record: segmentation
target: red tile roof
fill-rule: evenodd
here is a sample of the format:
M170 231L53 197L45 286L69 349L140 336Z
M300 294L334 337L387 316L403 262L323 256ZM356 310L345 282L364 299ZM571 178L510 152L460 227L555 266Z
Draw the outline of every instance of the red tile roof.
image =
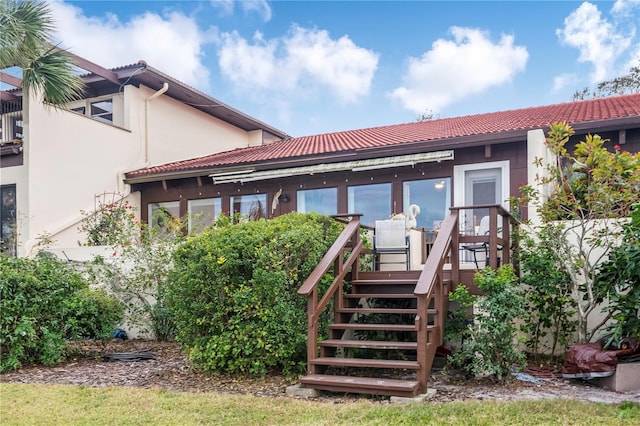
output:
M518 131L525 135L527 130L547 127L554 122L565 121L574 126L577 124L637 117L636 123L640 124L640 94L628 95L579 101L552 105L450 118L353 130L292 138L262 146L243 148L193 159L146 168L127 173L129 179L158 174L175 173L219 167L228 167L269 161L302 159L306 157L351 152L361 149L391 147L416 142L453 141L458 138Z

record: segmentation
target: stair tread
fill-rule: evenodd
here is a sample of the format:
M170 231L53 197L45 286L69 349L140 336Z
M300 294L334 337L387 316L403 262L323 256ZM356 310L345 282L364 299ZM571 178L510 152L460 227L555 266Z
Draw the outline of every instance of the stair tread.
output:
M343 296L346 298L352 299L369 298L374 298L395 299L413 299L418 298L412 293L391 293L387 294L383 293L351 293Z
M324 390L335 391L340 391L370 393L392 395L396 394L405 395L414 395L418 392L420 384L415 380L405 380L381 378L346 376L323 375L319 374L311 374L301 378L300 381L303 386Z
M417 279L359 279L352 281L352 285L407 285L411 284L414 285L417 283Z
M377 324L355 323L347 323L343 324L335 323L328 326L331 329L358 330L399 331L416 331L416 327L415 324Z
M413 350L417 349L417 342L404 342L382 341L360 340L336 339L328 339L320 342L320 346L331 347L346 347L365 348L388 349L396 349Z
M309 362L313 364L337 366L354 367L385 368L394 369L419 369L420 365L417 361L397 360L383 360L377 359L355 358L333 357L320 357Z
M342 313L356 313L369 314L373 313L388 314L417 314L417 308L355 308L341 308L336 311Z

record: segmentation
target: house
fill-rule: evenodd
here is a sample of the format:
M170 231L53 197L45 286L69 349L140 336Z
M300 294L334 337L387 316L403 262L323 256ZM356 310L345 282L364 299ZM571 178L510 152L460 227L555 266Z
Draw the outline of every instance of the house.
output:
M294 211L333 214L349 221L343 232L297 292L307 299L308 330L307 343L307 375L300 379L301 386L321 390L412 397L425 392L437 349L442 345L449 290L460 283L470 286L477 268L509 262L511 221L507 198L519 195L519 185L533 183L540 170L533 165L536 158L546 159L545 134L552 122L567 121L576 132L572 144L595 132L627 151L640 152L640 93L546 106L285 139L266 145L249 147L127 172L124 181L140 194L143 219L147 220L156 208L164 208L181 216L197 212L212 218L221 213L241 213L264 218ZM419 208L415 226L438 237L417 247L424 255L419 263L403 270L368 270L360 265L368 262L364 256L371 253L360 240L362 226L372 229L377 221L401 212L415 211ZM325 309L332 309L328 335L320 336L318 320ZM322 278L332 267L334 280L324 294L318 289ZM486 247L482 266L470 247ZM374 372L400 370L402 380ZM480 227L489 229L485 236L478 233ZM356 369L345 375L338 373L344 369ZM525 211L519 214L531 217L536 213Z
M331 214L363 212L362 223L371 226L378 220L406 210L413 204L418 205L417 227L432 230L438 226L451 206L498 204L508 208L507 198L519 195L518 187L525 182L533 182L536 171L532 166L534 158L545 156L544 138L551 122L566 121L577 131L572 141L580 141L586 134L597 133L611 141L610 146L618 145L631 152L640 152L640 94L635 94L515 110L425 121L285 139L266 145L252 146L140 169L126 173L124 179L141 197L143 219L147 219L148 212L159 206L170 208L181 216L196 211L249 213L251 206L261 205L261 215L268 217L293 211ZM465 215L461 227L471 229L476 228L487 211L474 211Z
M133 206L140 208L139 193L133 192L123 179L126 171L134 170L240 148L256 147L286 138L287 134L239 111L155 69L143 61L112 69L107 69L71 54L78 68L89 72L81 77L86 85L85 97L61 109L52 108L36 100L23 101L20 79L3 72L0 76L4 90L0 91L1 110L0 123L2 145L0 149L2 218L1 237L5 251L23 256L31 254L39 239L46 236L52 240L52 247L75 247L82 238L77 229L83 217L81 211L92 212L103 197L107 202L123 197Z

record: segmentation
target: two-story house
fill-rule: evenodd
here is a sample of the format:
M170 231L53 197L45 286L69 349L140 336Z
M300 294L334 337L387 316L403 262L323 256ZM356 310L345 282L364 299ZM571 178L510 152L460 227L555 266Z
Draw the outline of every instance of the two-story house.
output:
M40 238L45 236L53 241L52 247L74 247L82 239L77 230L83 216L80 211L90 212L96 207L96 196L125 197L131 205L139 208L139 193L133 193L123 179L127 171L243 148L260 146L288 137L285 133L239 111L165 74L142 61L113 69L105 69L80 57L74 57L75 64L89 72L81 77L86 84L85 97L63 108L54 108L34 99L24 102L20 79L3 73L1 77L5 90L0 91L1 173L1 206L2 218L1 237L4 251L22 256L29 255Z

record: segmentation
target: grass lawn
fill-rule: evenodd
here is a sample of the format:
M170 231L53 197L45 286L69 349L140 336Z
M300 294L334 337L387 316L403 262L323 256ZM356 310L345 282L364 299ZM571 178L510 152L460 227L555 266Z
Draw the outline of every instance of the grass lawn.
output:
M340 404L285 398L269 398L211 393L194 394L173 392L160 389L145 389L120 387L100 388L66 385L0 384L0 424L4 426L15 425L195 425L199 424L222 425L481 425L627 425L640 423L640 404L629 402L614 405L563 400L526 401L514 402L479 401L441 404L432 403L388 404L363 400L357 403Z

